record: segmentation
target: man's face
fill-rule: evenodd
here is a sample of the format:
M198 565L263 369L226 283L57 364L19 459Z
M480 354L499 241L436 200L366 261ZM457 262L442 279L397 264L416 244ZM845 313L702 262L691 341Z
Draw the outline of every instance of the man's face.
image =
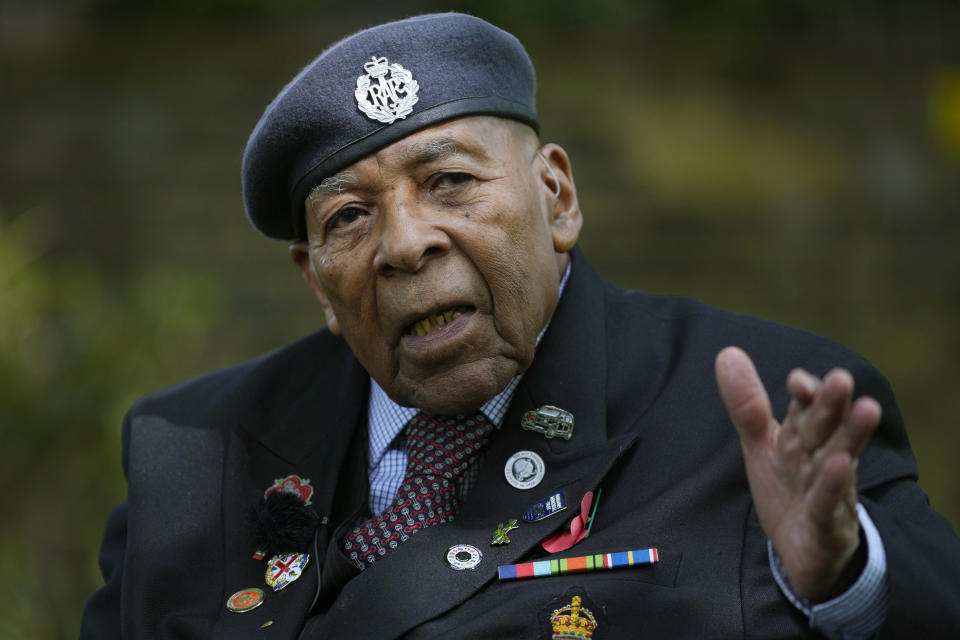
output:
M293 257L323 305L330 330L342 334L363 366L396 402L442 415L474 411L532 363L536 338L556 307L559 282L582 223L566 155L560 147L547 144L538 158L536 137L525 125L493 117L467 117L417 132L358 162L320 185L306 201L307 242L292 246Z

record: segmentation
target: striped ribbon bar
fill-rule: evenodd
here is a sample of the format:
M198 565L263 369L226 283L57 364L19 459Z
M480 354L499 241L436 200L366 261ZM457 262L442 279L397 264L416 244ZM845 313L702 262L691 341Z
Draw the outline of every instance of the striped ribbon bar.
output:
M638 565L653 564L659 561L657 549L652 548L603 554L598 554L566 558L558 558L518 564L498 566L499 577L500 581L551 576L593 571L607 570Z

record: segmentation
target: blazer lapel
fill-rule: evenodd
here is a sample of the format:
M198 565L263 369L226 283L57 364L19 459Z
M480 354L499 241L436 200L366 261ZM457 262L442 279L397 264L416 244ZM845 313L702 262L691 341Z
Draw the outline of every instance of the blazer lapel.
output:
M530 369L525 373L501 429L494 438L477 481L455 521L419 531L381 563L366 570L346 584L326 616L312 621L302 637L398 637L420 624L460 604L485 585L497 579L498 565L515 563L577 514L585 491L595 490L614 463L639 439L635 433L608 440L605 407L606 352L603 286L579 253L575 251L573 271L566 290ZM551 439L520 429L521 414L544 404L554 404L575 414L575 428L572 440ZM527 507L559 490L565 491L568 509L561 514L535 523L520 522L520 527L510 533L510 545L490 546L491 537L498 523L520 516ZM504 467L508 458L517 450L532 450L544 458L547 469L544 479L537 487L524 491L513 488L505 480ZM462 543L473 545L483 553L482 563L474 570L454 571L444 559L447 548ZM416 599L416 606L399 606L411 602L410 593L424 592L425 597Z
M265 583L266 560L254 560L248 517L249 510L277 478L296 475L309 480L313 490L309 505L332 526L335 512L343 511L337 496L358 496L356 489L343 490L342 483L366 485L365 465L354 462L367 394L367 376L344 344L336 358L320 357L310 351L304 354L303 367L284 376L283 385L270 394L270 403L252 408L250 414L229 436L224 471L222 514L225 576L223 601L240 588L257 587L267 592L264 603L254 610L239 615L223 609L214 637L235 638L260 632L260 625L269 623L271 636L295 637L316 596L319 570L323 561L312 550L309 563L300 579L275 593ZM317 362L328 363L324 370L314 370ZM355 481L353 474L362 478L362 483Z

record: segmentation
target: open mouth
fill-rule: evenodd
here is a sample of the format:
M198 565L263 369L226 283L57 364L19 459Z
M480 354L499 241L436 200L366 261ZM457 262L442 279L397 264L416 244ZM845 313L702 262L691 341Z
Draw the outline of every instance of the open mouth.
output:
M450 322L461 315L470 311L471 307L462 306L459 306L443 311L417 321L408 326L404 332L407 335L411 335L422 337L427 335Z

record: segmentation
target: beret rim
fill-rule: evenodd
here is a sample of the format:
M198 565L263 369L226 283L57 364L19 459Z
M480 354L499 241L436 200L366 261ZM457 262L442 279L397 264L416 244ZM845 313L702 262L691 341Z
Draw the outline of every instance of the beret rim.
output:
M499 97L484 96L460 98L435 105L375 130L366 136L341 147L316 164L293 184L290 190L291 213L287 229L278 229L274 218L264 221L272 224L269 228L254 216L250 216L251 222L263 234L276 239L291 241L306 239L304 212L304 203L311 190L325 178L331 176L369 155L413 133L454 119L471 115L491 115L517 120L531 127L535 132L539 133L539 121L528 105Z

